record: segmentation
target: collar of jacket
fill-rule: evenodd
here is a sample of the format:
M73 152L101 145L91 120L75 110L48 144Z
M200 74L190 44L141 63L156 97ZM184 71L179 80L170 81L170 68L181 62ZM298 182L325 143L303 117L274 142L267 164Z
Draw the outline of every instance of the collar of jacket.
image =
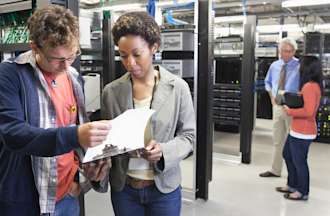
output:
M174 87L176 76L169 72L164 68L158 65L155 65L155 69L159 71L160 73L160 79L155 91L154 96L152 107L152 109L157 110L161 107L168 97L168 96L172 91ZM132 99L132 86L130 80L130 73L127 72L127 73L122 76L118 81L123 91L128 93L127 98L127 102L128 108L133 108Z
M70 66L69 69L68 74L70 78L71 82L72 80L74 94L77 100L78 110L79 110L78 121L81 123L88 121L88 119L85 108L84 101L84 95L83 88L84 82L82 78L79 73L74 67ZM21 54L14 59L12 60L6 60L6 62L20 64L18 65L29 64L33 67L34 71L34 76L41 81L40 82L40 83L43 88L47 93L49 97L51 97L50 96L46 82L42 75L41 77L40 75L41 71L37 65L36 62L35 58L32 52L32 50L31 50Z
M37 69L38 67L36 63L36 60L31 50L21 54L15 58L15 59L11 61L9 59L9 62L14 62L18 64L30 64L36 71L36 67ZM79 74L74 67L69 67L69 75L73 75L76 79L79 75Z

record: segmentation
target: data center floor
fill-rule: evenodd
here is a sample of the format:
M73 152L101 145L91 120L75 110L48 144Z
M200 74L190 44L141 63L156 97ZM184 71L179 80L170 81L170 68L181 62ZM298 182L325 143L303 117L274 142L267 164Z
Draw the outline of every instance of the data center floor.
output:
M310 174L311 178L310 183L310 195L308 201L292 201L284 199L282 194L275 191L275 187L285 185L287 175L285 165L283 168L284 171L281 178L262 178L258 176L259 173L267 170L270 166L272 154L271 129L271 120L256 120L256 127L254 131L252 149L252 160L250 165L224 161L218 157L216 152L213 159L213 179L209 186L209 200L206 202L202 200L193 201L185 199L183 200L182 216L266 216L290 216L294 215L305 216L315 215L320 216L326 216L330 215L330 154L330 144L314 143L311 146L309 156ZM101 194L91 191L86 196L86 216L109 216L113 215L109 193ZM216 132L214 147L215 151L219 151L227 145L227 149L231 146L236 145L237 139L237 135ZM191 168L192 160L191 158L183 163L183 173L187 172L192 173ZM183 185L187 184L191 185L191 176L183 174Z

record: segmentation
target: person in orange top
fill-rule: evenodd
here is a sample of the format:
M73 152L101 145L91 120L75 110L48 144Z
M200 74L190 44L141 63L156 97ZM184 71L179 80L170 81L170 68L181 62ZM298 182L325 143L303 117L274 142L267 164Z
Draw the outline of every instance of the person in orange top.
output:
M304 104L302 108L292 109L284 105L284 109L288 115L292 117L290 132L287 138L283 151L283 157L285 160L288 172L287 185L283 187L277 187L276 190L280 192L284 192L284 198L292 200L307 200L309 192L309 170L307 160L308 153L310 144L317 135L316 116L321 97L322 87L322 77L321 64L318 58L314 56L304 56L301 61L300 70L300 92L303 96Z

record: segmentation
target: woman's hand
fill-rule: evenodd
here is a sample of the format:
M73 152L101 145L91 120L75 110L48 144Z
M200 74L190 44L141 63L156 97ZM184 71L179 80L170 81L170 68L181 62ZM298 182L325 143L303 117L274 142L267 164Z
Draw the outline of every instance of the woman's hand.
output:
M154 163L159 161L163 155L162 149L160 144L155 141L156 140L151 140L147 146L144 150L142 156L144 158L150 162Z

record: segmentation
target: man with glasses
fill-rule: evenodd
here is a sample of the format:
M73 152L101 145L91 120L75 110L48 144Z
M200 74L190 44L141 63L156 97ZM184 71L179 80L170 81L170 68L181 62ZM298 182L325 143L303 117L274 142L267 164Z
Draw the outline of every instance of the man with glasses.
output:
M45 53L43 53L44 56L50 64L58 65L59 64L66 62L66 61L70 63L71 65L74 62L77 57L81 55L81 51L79 49L76 53L71 56L67 57L69 58L61 57L55 57L49 56Z
M110 126L108 121L101 121L85 123L87 119L84 104L82 78L79 74L71 65L80 53L78 21L71 11L59 6L52 5L35 11L28 21L31 51L23 53L14 59L8 60L0 64L0 211L2 216L13 215L25 216L48 215L66 215L79 216L79 205L77 197L82 189L79 177L79 155L74 153L79 150L98 145L106 138ZM83 182L85 186L92 186L98 190L106 189L107 176L107 172L110 165L107 161L99 161L98 163L86 165L84 174L92 181Z
M291 118L287 115L282 106L277 99L276 96L280 93L284 91L291 92L297 92L299 88L299 63L298 59L294 57L295 52L297 49L297 45L294 39L288 38L283 38L279 44L279 49L280 59L272 63L268 71L267 75L265 79L265 87L269 94L272 103L273 113L273 142L274 146L272 166L270 170L259 174L260 177L280 177L281 175L283 161L282 154L284 143L288 134Z

